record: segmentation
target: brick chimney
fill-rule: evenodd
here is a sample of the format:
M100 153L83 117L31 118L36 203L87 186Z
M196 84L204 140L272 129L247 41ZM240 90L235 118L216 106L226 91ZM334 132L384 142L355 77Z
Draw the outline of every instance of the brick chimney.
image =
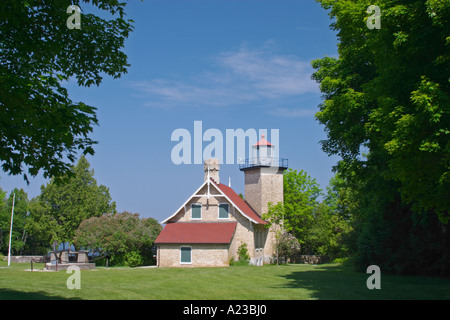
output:
M209 159L205 159L204 164L204 170L205 174L204 175L204 181L206 181L208 177L208 170L209 172L209 177L215 181L218 185L220 183L219 176L219 170L220 168L219 159L211 158Z

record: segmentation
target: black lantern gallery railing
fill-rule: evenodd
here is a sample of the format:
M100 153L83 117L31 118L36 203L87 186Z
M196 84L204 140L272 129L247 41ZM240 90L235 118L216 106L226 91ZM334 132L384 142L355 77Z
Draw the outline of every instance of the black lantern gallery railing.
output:
M281 169L287 169L288 167L288 159L284 158L261 157L260 157L256 158L249 158L244 161L240 163L239 164L239 169L242 170L261 167L277 167Z

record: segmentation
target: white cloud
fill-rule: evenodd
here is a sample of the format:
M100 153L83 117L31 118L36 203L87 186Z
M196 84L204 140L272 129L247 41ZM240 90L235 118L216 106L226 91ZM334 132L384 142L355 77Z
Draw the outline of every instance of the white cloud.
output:
M145 104L151 106L170 107L174 106L187 107L203 107L240 105L252 102L264 103L268 100L273 101L277 99L290 98L309 93L318 93L318 86L310 77L313 71L308 61L303 61L295 56L277 54L272 52L269 41L263 48L253 49L243 46L237 51L224 52L213 58L210 71L201 72L197 76L182 81L167 79L153 79L132 82L132 86L138 91L140 96L146 100Z

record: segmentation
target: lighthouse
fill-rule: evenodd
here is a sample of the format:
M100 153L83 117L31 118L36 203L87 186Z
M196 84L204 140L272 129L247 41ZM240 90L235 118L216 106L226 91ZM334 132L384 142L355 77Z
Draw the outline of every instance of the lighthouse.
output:
M276 205L279 202L283 202L283 173L288 167L288 160L284 158L275 158L277 146L268 141L263 134L260 140L252 146L252 158L246 159L244 163L240 164L240 170L244 172L245 178L245 199L250 206L260 215L267 213L267 203L271 202Z

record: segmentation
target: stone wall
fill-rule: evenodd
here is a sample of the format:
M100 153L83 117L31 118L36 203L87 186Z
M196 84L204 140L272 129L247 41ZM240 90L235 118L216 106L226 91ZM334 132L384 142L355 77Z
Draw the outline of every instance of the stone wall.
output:
M307 264L319 264L326 263L330 261L330 259L328 256L314 255L295 255L288 258L288 262L290 263Z
M260 215L267 213L268 209L267 204L269 202L276 204L279 202L283 202L283 170L279 170L274 173L272 168L256 168L254 169L249 169L245 171L245 199L253 209L256 212Z
M34 262L38 262L43 263L44 261L44 257L42 256L11 256L11 262L18 263L30 263L31 261L32 258ZM6 257L5 255L4 260L7 261L7 256Z
M158 267L219 267L228 266L230 258L229 246L226 244L160 244L158 247ZM186 247L184 246L192 247L191 258L191 263L180 263L180 247Z

